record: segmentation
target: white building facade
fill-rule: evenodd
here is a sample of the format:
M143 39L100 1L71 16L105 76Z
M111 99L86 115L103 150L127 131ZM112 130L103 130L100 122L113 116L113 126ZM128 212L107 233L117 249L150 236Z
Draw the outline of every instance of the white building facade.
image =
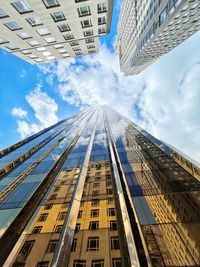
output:
M4 49L25 60L33 64L47 62L54 60L64 59L70 57L79 56L88 54L98 52L98 36L107 34L110 28L113 6L113 0L26 0L19 0L5 1L1 0L0 11L0 48Z
M199 30L200 26L200 0L136 0L123 0L121 12L118 27L118 36L117 49L119 54L121 71L126 75L131 75L138 74L161 56L167 53L194 33Z

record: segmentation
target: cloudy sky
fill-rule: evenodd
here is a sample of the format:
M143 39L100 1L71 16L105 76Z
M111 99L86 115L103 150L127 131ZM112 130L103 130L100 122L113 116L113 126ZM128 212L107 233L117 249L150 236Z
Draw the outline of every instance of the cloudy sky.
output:
M0 50L0 133L0 150L56 122L73 114L88 105L107 104L128 117L156 137L174 146L196 160L200 162L200 51L199 47L200 31L159 60L137 76L126 77L120 72L118 56L115 52L115 47L118 16L119 12L115 6L111 33L107 36L100 38L100 52L96 54L54 62L50 64L32 65L4 51Z

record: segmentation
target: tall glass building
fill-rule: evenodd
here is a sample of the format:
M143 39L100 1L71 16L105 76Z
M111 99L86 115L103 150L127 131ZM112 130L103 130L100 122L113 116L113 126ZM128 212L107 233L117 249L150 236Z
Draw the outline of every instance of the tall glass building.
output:
M54 267L58 266L83 267L167 267L200 266L200 194L199 167L182 156L175 150L158 140L126 118L107 106L91 107L38 133L0 152L0 266L9 267Z

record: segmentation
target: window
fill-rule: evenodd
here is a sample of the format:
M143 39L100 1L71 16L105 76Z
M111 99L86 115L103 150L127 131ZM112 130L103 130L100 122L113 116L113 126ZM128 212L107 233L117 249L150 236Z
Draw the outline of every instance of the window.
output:
M81 207L84 206L84 201L81 201L80 205Z
M23 39L25 39L32 38L30 34L26 32L22 32L17 35Z
M106 24L106 17L99 17L98 20L98 25Z
M60 233L62 230L63 225L58 225L55 227L55 231L56 233Z
M53 13L51 15L54 21L56 22L66 20L64 13L61 11Z
M31 251L34 244L35 240L31 241L26 241L23 246L20 252L21 256L22 254L23 256L24 261L28 256Z
M108 216L115 216L115 209L113 208L109 208L108 211Z
M112 189L107 189L106 191L108 195L111 195L112 193Z
M32 27L36 26L41 25L43 24L40 18L38 17L30 17L32 18L27 18L26 20Z
M37 58L37 56L33 54L32 54L28 56L29 58L33 59Z
M0 10L0 18L5 18L9 16L1 9Z
M119 248L119 238L117 237L111 237L111 250L118 250Z
M104 259L100 259L98 260L92 260L92 265L90 266L95 267L104 267Z
M4 24L6 26L11 30L12 30L12 31L21 29L21 26L18 25L16 21L11 21Z
M37 41L35 40L31 40L33 41L29 41L28 44L32 45L30 46L36 46L41 44Z
M91 230L98 230L99 228L99 222L97 221L92 221L91 223L90 221L89 228Z
M69 40L74 39L74 38L73 34L65 34L63 37L66 39L64 40Z
M65 202L67 203L63 203L61 207L62 208L68 208L69 204L69 202Z
M37 266L35 267L48 267L49 263L49 261L44 261L42 262L38 262Z
M84 16L91 15L90 8L89 6L85 6L81 7L77 9L78 11L78 13L80 17Z
M49 244L47 248L47 253L54 253L55 250L58 242L58 240L50 240Z
M99 237L90 237L88 238L87 247L87 251L95 251L99 250Z
M75 233L77 233L81 230L80 229L81 224L76 224L75 231Z
M109 198L108 197L107 202L108 205L113 204L114 201L113 198Z
M105 3L101 3L97 4L97 9L98 13L106 12L107 10L106 3L104 2Z
M75 252L77 243L77 238L74 238L72 244L71 248L71 252Z
M96 190L92 191L92 197L98 196L100 192L99 190Z
M32 232L32 234L37 234L41 232L42 226L37 226L36 228L35 226Z
M46 8L50 8L59 6L59 2L56 0L43 0L43 2L46 7Z
M67 53L63 53L62 56L64 57L68 57L71 56Z
M99 171L95 173L95 176L100 176L101 175L101 171Z
M110 221L110 230L114 230L113 231L117 230L117 221Z
M85 39L86 43L93 43L94 42L94 38L89 38ZM96 178L97 178L97 177L96 176ZM96 180L96 179L95 178L95 180Z
M122 267L122 265L121 258L113 258L112 261L112 267Z
M94 49L95 47L95 45L88 45L87 48L90 49Z
M100 187L100 183L93 183L93 188L97 188Z
M50 33L50 31L46 28L39 28L41 29L37 29L37 32L42 36L51 34ZM54 190L54 192L55 192L55 191Z
M46 221L47 217L48 217L48 213L43 213L45 214L41 214L38 220L40 222Z
M112 182L111 181L107 181L109 182L106 182L106 187L108 187L112 186Z
M96 52L93 48L92 50L87 51L90 53L95 53Z
M61 44L55 44L57 45L54 45L54 48L58 49L56 48L62 48L64 46ZM63 182L65 182L64 180Z
M91 217L99 217L99 209L94 209L96 210L91 210Z
M79 211L78 214L78 218L82 218L82 216L83 212L81 211Z
M87 20L85 20L81 21L82 28L91 27L92 25L91 19Z
M74 260L73 267L86 267L86 260Z
M67 213L68 212L60 212L58 216L58 220L64 220Z
M47 204L46 206L45 204L44 210L50 210L53 206L53 204ZM46 48L44 48L44 50L43 49L41 50L42 47L36 49L39 51L42 51L46 50Z
M58 26L58 27L61 32L70 31L70 28L68 24L62 24Z
M56 42L56 39L53 37L49 37L45 38L45 41L48 43L52 43Z
M78 56L82 55L82 52L75 52L75 55ZM84 195L83 194L83 196L84 196Z
M101 34L107 33L106 32L106 28L104 27L102 27L98 29L98 33Z
M30 50L24 50L20 52L25 55L30 54L33 52Z
M12 3L12 4L19 13L22 14L29 12L32 12L33 11L31 7L28 5L27 1L23 0L19 1L16 1Z
M52 194L49 198L49 200L55 200L57 198L57 194ZM51 53L47 51L46 51L42 53L43 55L47 56L51 55Z
M99 204L99 199L96 199L92 200L92 206L98 206Z
M9 42L5 39L0 37L0 44L8 43Z

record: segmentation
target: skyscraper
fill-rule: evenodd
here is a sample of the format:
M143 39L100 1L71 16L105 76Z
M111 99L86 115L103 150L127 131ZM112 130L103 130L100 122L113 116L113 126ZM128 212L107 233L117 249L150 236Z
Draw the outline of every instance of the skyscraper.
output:
M174 160L170 147L156 139L129 120L106 106L89 108L57 124L2 151L0 161L1 170L0 191L0 265L5 267L34 266L40 267L59 266L84 267L112 267L127 266L141 267L150 266L154 267L167 266L200 266L200 182Z
M199 30L200 26L199 20L200 12L200 2L197 0L161 0L149 1L123 0L118 27L118 42L117 49L119 54L121 70L126 75L138 74L161 56L167 53L185 40L194 33Z
M0 47L31 63L37 63L48 62L54 60L83 55L98 52L98 36L107 34L110 30L113 6L113 0L100 0L96 1L78 0L19 0L17 1L1 1L0 12Z

